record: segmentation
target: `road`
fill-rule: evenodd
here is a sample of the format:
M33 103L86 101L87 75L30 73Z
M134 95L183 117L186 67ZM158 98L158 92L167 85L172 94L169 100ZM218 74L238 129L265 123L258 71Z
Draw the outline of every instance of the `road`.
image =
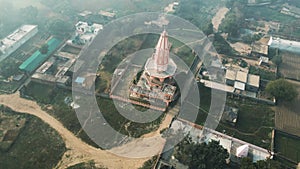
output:
M66 168L75 164L88 161L93 159L98 166L104 166L113 169L132 169L141 167L145 161L146 161L150 158L135 159L131 159L117 156L113 154L103 150L95 148L87 144L80 139L76 137L73 133L68 130L56 119L41 109L37 103L33 101L24 99L20 97L19 92L9 95L0 95L0 104L8 107L17 112L34 115L42 120L49 125L58 132L65 142L66 146L68 150L64 155L64 156L57 166L56 168Z

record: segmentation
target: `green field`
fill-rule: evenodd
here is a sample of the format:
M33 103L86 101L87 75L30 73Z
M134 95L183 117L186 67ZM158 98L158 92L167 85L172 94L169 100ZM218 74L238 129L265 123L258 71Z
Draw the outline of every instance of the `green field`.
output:
M59 161L66 150L65 144L62 139L55 130L51 128L48 124L46 124L39 119L35 117L30 115L20 114L13 111L7 108L2 106L0 115L3 112L6 116L11 116L13 119L15 116L19 116L19 118L25 118L26 120L25 126L21 130L21 131L12 144L9 148L4 151L0 150L0 168L37 168L43 168L48 169L54 168Z
M68 97L72 98L72 94L71 91L58 88L54 86L32 82L22 91L23 96L27 98L29 97L30 98L37 101L45 111L46 111L51 115L57 119L69 130L82 139L89 144L96 147L98 146L88 137L84 131L85 130L81 130L81 126L78 120L76 113L71 107L66 104L65 104L64 100L67 96ZM81 131L83 132L78 132Z
M300 138L277 130L275 136L275 152L278 153L279 156L283 156L288 159L296 163L300 162Z
M227 106L235 107L239 109L238 120L235 126L232 126L224 122L220 122L219 126L217 127L217 131L222 132L225 130L225 133L250 143L269 149L271 141L271 133L274 126L274 119L275 114L273 110L268 106L263 104L259 104L246 99L244 101L237 99L228 97L226 103ZM197 124L204 125L206 118L210 108L211 102L211 89L207 88L202 85L199 85L200 97L200 108L198 116L196 122Z

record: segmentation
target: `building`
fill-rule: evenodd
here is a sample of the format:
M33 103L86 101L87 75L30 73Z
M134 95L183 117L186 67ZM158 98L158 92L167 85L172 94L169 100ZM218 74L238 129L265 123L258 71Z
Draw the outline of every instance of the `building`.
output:
M267 57L261 56L258 61L258 65L263 66L269 66L269 58Z
M79 21L75 26L76 30L75 36L72 41L72 43L79 45L83 45L87 43L92 41L94 37L98 34L99 31L103 29L103 25L94 23L91 23Z
M37 34L38 30L38 26L36 25L23 25L12 33L0 41L0 61L1 61L7 57L15 51L22 45L35 35Z
M169 55L169 51L171 46L168 40L168 36L166 31L163 31L155 48L155 51L151 57L147 60L145 64L144 69L140 77L137 77L137 81L131 85L129 90L130 98L135 99L142 100L148 102L153 102L157 103L162 102L167 106L174 100L177 89L175 82L173 78L177 69L177 65L175 63Z
M225 77L226 84L235 88L235 90L244 91L255 92L255 94L258 90L260 85L260 77L256 75L249 74L245 72L241 71L237 71L228 69L226 72Z
M248 91L257 92L259 88L260 84L260 77L256 75L248 74L248 76L246 86L246 90Z
M264 44L260 42L256 42L252 44L252 46L251 55L255 57L262 57L260 56L266 57L268 56L269 48L268 50L268 45L266 44Z
M269 159L267 158L273 159L273 153L268 150L249 143L235 138L233 137L219 132L187 121L179 118L173 121L170 127L172 134L176 135L183 132L185 135L189 135L194 143L204 143L202 142L208 143L212 141L218 141L220 145L228 151L229 155L229 160L236 163L240 163L241 157L246 157L250 158L254 162ZM174 168L188 168L188 166L183 165L176 159L174 155L176 152L176 148L167 151L163 151L157 164L155 168L157 169ZM164 148L170 148L167 141Z
M114 12L110 12L102 10L100 10L98 14L109 18L115 18L116 14Z
M269 49L278 49L284 51L290 52L293 53L300 54L300 42L296 41L287 40L278 38L271 37L268 43Z
M223 119L221 120L234 126L235 126L236 122L237 124L238 114L238 109L236 108L231 107L227 106L225 106L223 114L221 119Z
M42 64L48 59L50 55L54 53L59 46L61 45L62 41L58 39L54 38L52 38L47 42L48 48L48 52L44 54L43 54L38 50L35 52L26 60L19 66L19 69L27 73L31 73L30 74L33 72Z

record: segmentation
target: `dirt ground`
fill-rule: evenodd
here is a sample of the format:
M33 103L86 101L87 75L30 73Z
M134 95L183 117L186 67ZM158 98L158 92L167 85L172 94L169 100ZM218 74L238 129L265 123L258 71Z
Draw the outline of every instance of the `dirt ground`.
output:
M213 18L212 21L213 27L216 32L218 32L219 27L222 22L222 21L225 17L225 16L229 10L228 8L224 7L222 7L222 9L221 7Z
M238 42L234 43L229 43L231 47L242 55L246 55L251 53L251 49L252 49L250 45L244 43Z
M15 111L33 115L41 119L48 124L58 132L61 136L65 142L66 146L68 150L64 155L61 161L56 168L66 168L73 165L90 160L94 160L97 165L106 167L110 169L133 169L138 168L142 166L144 162L152 157L144 158L139 158L133 159L121 157L115 155L106 151L95 148L87 144L78 138L72 133L68 130L57 120L41 109L39 105L36 102L20 98L19 93L10 95L0 95L0 104L4 105L11 108Z
M298 95L298 98L294 101L290 103L288 103L284 105L280 105L276 107L275 124L276 128L283 131L299 136L300 136L300 95ZM300 82L290 80L290 82L296 85L299 94L300 92Z

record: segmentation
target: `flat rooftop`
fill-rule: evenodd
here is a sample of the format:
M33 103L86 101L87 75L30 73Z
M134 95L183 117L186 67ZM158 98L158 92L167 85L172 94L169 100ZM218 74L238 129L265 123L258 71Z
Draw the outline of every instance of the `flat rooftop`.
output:
M248 84L252 86L259 87L260 81L260 76L249 74L248 77L247 85Z
M248 74L246 72L238 71L236 75L236 80L241 82L246 83L247 81L247 76Z
M19 41L30 32L34 29L37 28L37 25L24 25L22 26L6 37L0 41L0 50L4 51L4 50L8 48L14 44Z
M296 53L300 54L300 42L296 41L287 40L278 38L271 37L268 44L270 47L271 48L278 48L280 50L286 51L294 53Z

